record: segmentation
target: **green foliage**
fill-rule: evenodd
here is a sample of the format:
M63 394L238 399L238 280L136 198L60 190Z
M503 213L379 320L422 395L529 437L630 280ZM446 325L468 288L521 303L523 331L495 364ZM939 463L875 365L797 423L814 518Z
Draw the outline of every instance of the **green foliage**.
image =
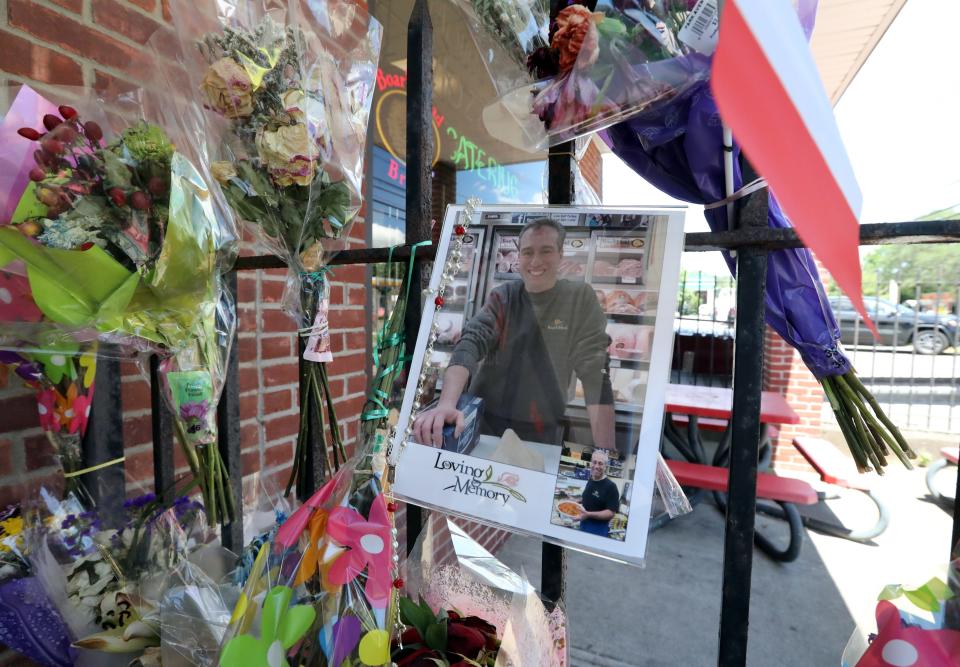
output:
M900 287L901 299L914 298L918 289L920 294L935 292L951 293L956 291L956 283L960 275L960 251L953 244L922 244L918 245L887 245L879 247L865 257L863 261L863 280L864 290L867 295L886 295L890 280L896 281Z

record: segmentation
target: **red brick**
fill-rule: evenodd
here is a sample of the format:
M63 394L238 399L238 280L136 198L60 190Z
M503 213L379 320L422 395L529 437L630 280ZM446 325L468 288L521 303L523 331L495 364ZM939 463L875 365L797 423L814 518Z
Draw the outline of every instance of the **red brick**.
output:
M367 379L365 374L359 374L354 376L353 376L346 379L346 388L345 393L348 395L367 391Z
M274 413L285 412L289 410L293 407L293 397L290 389L284 389L277 391L263 394L264 407L262 413L266 416Z
M331 285L329 300L331 305L345 305L344 297L345 289L343 285Z
M72 12L79 14L82 12L83 4L83 0L50 0L55 4Z
M151 448L146 448L142 451L131 454L127 454L124 463L125 474L128 480L135 480L145 482L144 493L152 489L154 472L153 467L153 454Z
M33 393L4 398L0 403L0 432L11 432L39 426L39 417L36 399Z
M258 329L258 324L259 318L256 308L252 307L241 307L237 309L238 315L238 330L241 332L256 332Z
M299 414L290 414L266 420L264 423L265 439L268 443L277 440L297 435L299 428L300 418Z
M331 337L331 348L334 353L338 354L346 350L359 351L366 351L367 334L366 330L347 333L336 334Z
M135 5L143 9L148 12L154 12L156 5L156 0L127 0L130 4Z
M239 373L240 391L243 393L252 390L259 390L259 375L257 367L246 367L240 366Z
M101 26L120 34L139 44L146 45L157 30L161 28L161 24L139 12L115 0L92 0L92 12L94 21ZM162 53L170 54L171 37L168 30L164 30L165 37L158 36L154 43Z
M152 422L149 414L136 417L125 417L123 424L123 440L126 446L133 446L152 442Z
M242 273L238 277L238 286L237 297L238 303L253 303L256 301L257 287L257 281L255 276L248 273Z
M15 443L8 439L2 439L0 442L0 478L7 477L13 473L12 451Z
M125 382L121 384L122 394L122 405L124 410L132 411L149 409L151 406L151 395L149 383L143 380L139 380L131 382Z
M335 330L342 329L350 329L359 328L365 326L367 318L365 310L361 308L348 310L331 308L329 315L330 327Z
M264 452L264 468L270 468L280 466L291 466L293 461L294 451L294 441L290 441L267 447Z
M294 384L299 381L299 371L297 363L286 363L272 366L262 367L263 377L265 387L277 387L283 385Z
M144 67L145 72L149 57L136 49L54 11L37 5L29 0L8 0L8 24L65 49L109 66L122 70Z
M237 341L239 358L243 361L257 361L257 337L254 335L242 335Z
M270 333L294 333L298 327L292 318L284 310L264 310L261 317L262 327L262 331Z
M253 423L251 424L244 424L241 428L241 448L244 449L250 446L255 446L259 445L259 434L260 430L258 424Z
M278 337L261 338L261 359L273 359L293 356L293 343L292 336L276 336Z
M161 0L162 8L162 14L165 21L170 22L172 21L172 16L169 4L169 0Z
M55 450L48 437L44 434L25 437L23 441L25 472L37 470L59 464L58 463Z
M261 284L261 300L265 303L277 303L281 302L286 285L285 281L269 280L263 280Z
M240 414L241 420L247 418L257 416L259 403L259 396L256 394L251 394L240 397Z
M356 353L352 354L343 354L334 357L334 361L328 365L329 372L331 376L347 374L365 370L366 362L366 355L363 353Z
M0 31L0 38L3 42L3 53L2 70L8 73L48 84L74 86L83 85L83 73L80 65L68 57L42 46L33 44L19 36L14 35L6 31Z
M260 454L259 449L255 448L241 453L241 466L245 474L260 470Z
M352 283L363 284L366 280L366 269L361 265L351 265L347 266L339 266L334 269L336 279L338 283Z

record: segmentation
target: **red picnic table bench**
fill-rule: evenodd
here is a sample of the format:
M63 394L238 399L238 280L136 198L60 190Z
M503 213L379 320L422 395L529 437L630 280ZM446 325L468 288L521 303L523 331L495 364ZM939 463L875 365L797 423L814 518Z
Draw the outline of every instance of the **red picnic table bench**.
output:
M733 392L728 388L669 384L666 391L664 437L686 461L668 460L668 465L681 486L712 492L718 508L725 512L729 473L727 466L730 443L729 421L732 414ZM782 562L790 562L798 557L803 537L802 520L796 504L810 505L819 502L817 492L807 482L760 471L757 477L757 498L772 501L779 507L771 508L758 504L758 510L786 519L790 532L787 548L780 548L759 532L754 533L755 544L770 557ZM761 427L760 466L765 468L770 456L770 427L779 424L798 423L800 419L781 394L762 391L760 415ZM701 428L723 432L713 458L708 461L701 435ZM650 525L654 529L666 523L667 519L658 516ZM691 505L702 500L702 493L690 494ZM685 437L676 426L684 424L687 428Z
M757 472L757 498L774 502L776 506L758 503L757 511L786 520L790 533L786 548L779 548L759 532L755 536L756 545L775 560L787 562L797 559L802 541L802 527L835 536L865 543L884 531L888 525L889 513L881 500L874 492L871 477L859 474L853 462L828 441L809 437L798 437L792 442L827 484L864 492L878 507L878 518L872 527L864 530L854 530L799 513L798 505L814 505L826 499L826 495L818 492L805 481L765 472ZM728 489L729 421L732 410L732 390L724 388L668 385L665 410L668 414L663 435L687 461L668 461L668 465L681 486L713 492L718 509L725 511L725 493ZM776 424L799 423L799 418L782 395L772 392L761 392L761 467L765 458L762 451L777 434ZM700 429L723 432L717 451L708 465L700 433ZM686 439L676 428L686 425ZM694 494L691 499L695 504L702 494ZM653 528L666 522L657 518Z

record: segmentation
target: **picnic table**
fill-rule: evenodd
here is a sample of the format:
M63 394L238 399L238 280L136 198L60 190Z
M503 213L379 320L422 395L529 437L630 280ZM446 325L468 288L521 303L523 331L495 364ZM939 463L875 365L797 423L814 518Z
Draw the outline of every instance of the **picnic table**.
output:
M688 462L722 466L726 464L730 443L730 419L732 412L733 392L731 388L668 384L666 389L664 435ZM761 469L768 467L772 450L770 443L770 428L775 425L800 423L800 418L781 394L764 390L761 394L760 418L761 426L760 459ZM702 439L701 428L723 432L719 445L711 461L707 460ZM677 428L683 424L687 426L685 435Z
M730 388L668 384L665 399L664 437L686 461L668 461L668 465L681 485L697 489L688 496L692 505L696 505L707 490L713 493L718 509L725 511L729 473L726 467L729 457L733 392ZM757 506L758 510L785 520L789 527L789 541L783 549L757 531L754 536L756 545L769 556L781 562L788 562L797 559L802 541L803 521L796 504L816 504L819 498L815 490L806 482L765 473L757 473L757 497L773 501L778 507ZM761 425L760 468L767 467L771 458L770 430L778 425L799 423L800 418L781 394L766 391L761 393L760 421ZM700 429L722 431L721 439L713 456L708 462ZM664 515L651 521L651 531L663 525L670 519ZM679 426L686 425L686 434L681 433Z

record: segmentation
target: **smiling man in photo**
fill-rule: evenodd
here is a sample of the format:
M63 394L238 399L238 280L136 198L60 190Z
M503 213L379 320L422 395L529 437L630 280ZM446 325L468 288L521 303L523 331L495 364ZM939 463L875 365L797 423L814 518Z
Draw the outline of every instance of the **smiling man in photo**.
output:
M615 483L605 476L609 461L608 452L601 450L595 450L591 456L590 469L590 477L583 491L581 502L582 511L579 516L580 530L586 532L605 537L609 537L609 523L619 509L619 499L620 493Z
M522 440L560 445L563 439L565 409L572 396L576 377L582 383L595 448L614 448L614 405L608 370L606 317L590 284L557 278L563 255L564 228L546 217L527 223L518 236L520 280L510 281L493 289L480 312L465 325L444 375L442 391L436 406L417 415L413 431L418 442L441 447L443 426L454 423L456 437L463 431L464 417L456 405L464 392L484 399L481 432L500 437L506 429L513 429Z

